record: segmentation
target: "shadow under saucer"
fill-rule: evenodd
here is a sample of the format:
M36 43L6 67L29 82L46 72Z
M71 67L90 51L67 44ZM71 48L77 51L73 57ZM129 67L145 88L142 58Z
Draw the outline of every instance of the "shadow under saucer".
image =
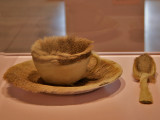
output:
M113 97L118 94L124 89L125 85L125 81L121 78L120 77L117 81L113 82L113 83L101 88L88 93L86 93L75 95L57 95L45 93L34 93L27 91L24 90L14 86L15 85L10 84L7 86L3 88L3 95L8 98L15 100L22 103L32 104L36 105L49 106L57 106L72 105L83 104L92 102L97 101L102 99L106 99L110 97Z

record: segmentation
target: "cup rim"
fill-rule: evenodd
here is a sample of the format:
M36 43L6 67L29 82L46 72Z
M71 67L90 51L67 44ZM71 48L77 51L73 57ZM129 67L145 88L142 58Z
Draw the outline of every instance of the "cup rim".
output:
M56 62L62 64L69 64L75 62L79 60L84 59L90 56L91 54L92 48L93 50L93 44L92 46L93 41L91 41L85 38L76 37L76 39L83 39L85 41L89 42L89 44L87 48L83 51L78 53L73 54L65 53L59 53L56 55L47 54L47 53L39 48L36 47L40 44L38 42L40 41L38 40L32 45L31 52L32 57L34 61L45 62L47 61L54 62L56 63ZM57 36L59 37L52 36L52 38L58 39L62 39L62 38L64 39L69 36ZM51 37L45 37L44 39L41 39L39 40L43 40L49 38Z

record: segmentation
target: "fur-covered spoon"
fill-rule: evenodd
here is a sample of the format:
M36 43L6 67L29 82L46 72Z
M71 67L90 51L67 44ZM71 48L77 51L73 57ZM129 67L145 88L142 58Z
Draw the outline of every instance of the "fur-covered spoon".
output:
M136 79L140 81L140 94L139 101L140 103L149 104L153 103L152 96L148 88L148 82L151 82L155 80L156 66L154 61L152 57L147 54L142 54L144 55L141 55L134 60L133 69L133 74L135 78Z

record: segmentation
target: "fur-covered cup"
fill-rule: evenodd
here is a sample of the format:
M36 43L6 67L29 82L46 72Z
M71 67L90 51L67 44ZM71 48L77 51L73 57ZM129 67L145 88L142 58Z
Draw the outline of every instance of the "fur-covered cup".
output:
M87 72L87 67L90 61L90 58L93 57L96 59L97 63L93 69L92 70L96 68L96 67L99 63L99 59L100 60L98 56L92 53L92 49L93 45L92 46L92 41L88 40L88 39L70 36L56 37L52 36L54 37L47 37L43 39L37 40L33 45L31 49L32 58L34 62L36 68L42 78L46 83L60 85L70 85L85 77L86 77L88 70Z

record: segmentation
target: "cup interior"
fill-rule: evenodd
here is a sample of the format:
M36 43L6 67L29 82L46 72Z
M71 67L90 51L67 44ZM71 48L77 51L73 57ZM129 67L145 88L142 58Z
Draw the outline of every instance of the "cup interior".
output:
M43 40L39 40L38 43L39 41L39 46L41 50L49 54L49 55L53 55L63 53L69 54L71 55L80 53L84 51L91 46L92 41L88 40L89 39L75 37L69 36L65 36L67 37L50 37L46 38Z

